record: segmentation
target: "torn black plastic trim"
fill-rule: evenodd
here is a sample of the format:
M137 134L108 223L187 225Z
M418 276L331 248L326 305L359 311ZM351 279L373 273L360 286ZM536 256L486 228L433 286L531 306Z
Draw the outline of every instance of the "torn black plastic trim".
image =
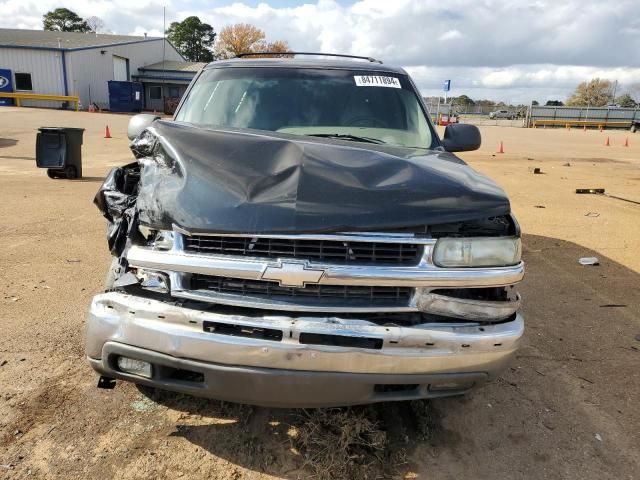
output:
M94 199L94 203L107 219L107 240L110 252L118 257L124 249L128 237L138 234L137 229L137 216L136 205L140 176L140 167L136 162L111 170L105 179Z

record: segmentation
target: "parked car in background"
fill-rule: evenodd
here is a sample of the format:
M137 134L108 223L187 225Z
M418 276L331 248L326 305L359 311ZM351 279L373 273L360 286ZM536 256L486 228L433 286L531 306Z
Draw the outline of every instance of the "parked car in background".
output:
M513 112L506 110L497 110L489 113L489 118L492 119L508 119L512 120L516 118L516 114Z
M266 406L318 407L460 395L500 374L516 352L525 327L515 286L524 277L520 232L504 190L451 153L478 149L481 135L474 125L450 124L439 138L416 86L405 71L368 58L356 60L279 58L222 60L207 65L192 82L171 122L148 115L132 117L129 133L136 162L112 170L94 200L108 221L108 243L114 258L103 293L94 297L87 320L86 353L103 386L113 386L115 379L211 398Z

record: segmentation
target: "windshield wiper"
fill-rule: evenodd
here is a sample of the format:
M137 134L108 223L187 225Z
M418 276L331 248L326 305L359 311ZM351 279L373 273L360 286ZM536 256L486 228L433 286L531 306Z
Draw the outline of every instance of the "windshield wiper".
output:
M339 139L353 141L363 142L377 144L383 144L387 143L382 140L368 137L359 136L348 134L341 134L319 133L312 134L304 134L308 136L326 138Z

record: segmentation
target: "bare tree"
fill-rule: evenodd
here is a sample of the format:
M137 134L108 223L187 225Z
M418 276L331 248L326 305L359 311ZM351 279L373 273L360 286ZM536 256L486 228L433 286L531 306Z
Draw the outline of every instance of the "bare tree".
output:
M273 41L275 42L266 43L263 48L258 51L262 51L272 53L278 53L283 54L277 56L284 57L291 57L292 55L286 54L291 51L287 42L285 41ZM274 55L269 55L272 57Z
M224 27L220 32L217 39L214 52L217 58L233 58L240 54L245 53L267 52L282 53L284 57L289 50L289 47L286 41L276 41L267 43L265 33L260 29L252 25L243 23L236 24Z
M582 82L577 86L575 91L567 101L567 106L590 106L597 107L606 106L610 102L612 95L613 85L611 81L603 79L595 78L588 82Z
M100 18L96 16L90 16L92 17L88 17L85 21L86 23L89 27L91 32L100 33L104 33L105 24L103 20Z
M628 88L628 92L631 97L632 97L636 104L640 105L640 83L633 83L635 84L631 84Z

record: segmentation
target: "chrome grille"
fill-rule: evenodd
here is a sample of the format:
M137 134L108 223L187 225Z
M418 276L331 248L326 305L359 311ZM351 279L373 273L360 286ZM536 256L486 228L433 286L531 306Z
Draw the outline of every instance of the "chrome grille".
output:
M406 243L388 243L384 242L301 239L262 237L246 237L193 235L184 237L184 248L186 252L244 256L275 259L280 258L292 258L304 260L323 261L338 263L355 263L385 265L412 265L418 263L422 252L422 246L418 244Z
M281 286L276 282L270 281L239 279L235 278L194 274L191 278L191 289L196 290L206 290L221 293L264 298L284 297L306 299L362 301L372 305L380 304L386 306L407 305L413 292L413 288L403 287L369 286L339 285L310 284L303 287L293 287Z

